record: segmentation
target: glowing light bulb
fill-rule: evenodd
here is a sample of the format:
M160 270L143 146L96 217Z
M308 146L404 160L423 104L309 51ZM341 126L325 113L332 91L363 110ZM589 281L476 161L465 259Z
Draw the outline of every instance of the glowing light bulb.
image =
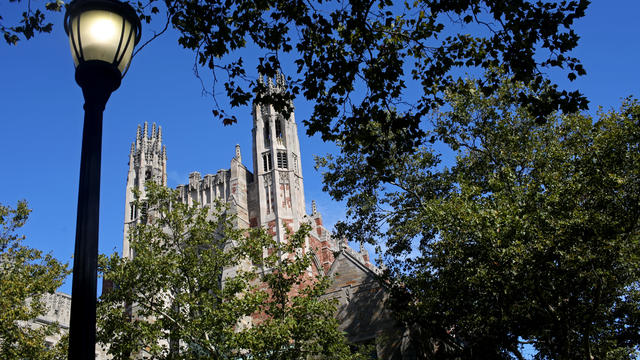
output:
M90 31L91 36L97 41L102 42L109 42L115 35L117 31L117 27L115 23L112 19L104 18L97 19L91 24Z

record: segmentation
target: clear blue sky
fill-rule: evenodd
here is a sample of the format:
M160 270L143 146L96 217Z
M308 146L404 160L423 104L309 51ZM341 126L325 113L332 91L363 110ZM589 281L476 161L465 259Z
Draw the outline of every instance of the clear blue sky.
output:
M13 206L19 199L26 199L33 210L31 217L23 232L28 237L27 244L53 254L58 258L70 262L73 251L83 113L81 91L74 81L74 70L66 36L61 25L62 15L53 18L55 25L53 33L22 42L15 48L0 43L0 203ZM212 99L201 95L200 82L192 75L193 55L177 46L175 34L170 33L148 46L136 57L120 88L111 97L104 115L100 224L100 251L104 253L121 252L128 153L139 123L155 122L162 126L168 157L168 180L171 187L187 182L189 172L214 173L221 168L228 168L236 143L241 145L244 163L251 169L251 116L249 107L234 111L240 120L237 125L225 127L211 116ZM640 96L640 72L638 68L640 57L640 0L596 0L575 28L582 38L574 55L581 58L588 74L571 84L562 77L554 79L569 89L581 89L591 101L591 114L600 105L607 109L619 107L621 98L631 95ZM298 99L295 114L299 125L307 207L315 198L327 224L332 224L344 214L344 208L322 193L320 176L313 168L313 156L333 151L333 145L306 136L300 122L309 116L310 106ZM5 2L0 5L0 14L14 11L14 7ZM70 293L70 279L61 290ZM143 33L143 41L150 36L148 26Z

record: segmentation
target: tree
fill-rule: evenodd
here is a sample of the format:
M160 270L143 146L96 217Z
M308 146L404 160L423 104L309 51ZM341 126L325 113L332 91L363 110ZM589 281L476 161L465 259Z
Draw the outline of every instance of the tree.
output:
M128 359L134 353L158 359L299 359L311 356L344 359L353 358L333 316L335 308L332 302L320 298L327 284L327 279L315 279L306 275L311 265L309 255L298 252L310 228L304 225L296 233L289 233L287 244L275 244L271 236L261 229L239 229L233 226L233 216L220 204L214 209L185 204L180 201L178 192L148 182L146 199L136 201L134 205L145 209L147 220L133 228L130 246L136 254L131 260L114 255L100 258L100 267L105 277L114 283L113 289L102 294L98 308L98 340L106 345L115 359Z
M310 135L320 134L324 140L339 142L366 155L370 166L384 173L387 155L393 145L409 151L425 142L424 123L429 112L443 104L443 91L457 80L464 69L474 71L502 66L513 80L524 82L536 90L536 97L524 92L515 93L513 101L528 108L539 119L559 109L567 113L586 108L588 102L581 94L558 89L544 74L544 68L565 69L570 80L586 73L578 59L567 54L577 46L579 37L572 29L574 21L585 14L589 0L539 1L514 0L510 1L478 0L447 1L430 0L395 2L388 0L369 1L229 0L204 0L196 1L174 0L149 0L133 4L147 24L154 18L165 20L164 29L153 35L158 36L170 26L179 32L179 45L193 51L200 69L213 72L213 90L204 89L215 98L214 115L228 125L237 121L233 114L219 106L214 94L220 93L220 82L232 107L250 104L251 100L272 104L287 115L292 109L290 100L300 94L314 103L313 115L304 121ZM275 79L279 70L287 74L286 79L290 85L291 93L271 93L263 91L268 84L257 79L253 74L263 74ZM497 90L501 79L489 76L478 80L478 85L487 96ZM256 70L250 69L238 50L249 47L259 60ZM391 134L404 133L393 138L394 144L379 143L376 126ZM39 22L25 21L24 33L27 37L39 28ZM16 42L13 34L8 42ZM389 114L394 107L400 111Z
M566 54L577 45L578 37L571 29L574 20L584 15L588 1L485 1L479 0L453 1L406 1L401 5L388 0L372 1L353 0L345 2L308 1L231 1L208 0L196 2L167 1L167 17L180 34L179 43L184 47L193 50L200 65L213 71L216 81L220 76L232 106L250 103L253 88L257 102L273 103L278 110L291 111L290 100L300 93L315 105L310 119L304 121L310 135L321 133L323 140L338 141L370 157L369 164L381 170L389 148L379 143L377 134L370 130L377 125L391 133L403 132L405 136L393 138L406 151L422 143L425 135L421 125L429 111L441 105L443 90L454 82L457 68L484 69L503 65L514 80L523 81L540 90L536 98L520 91L515 99L541 117L558 109L569 112L586 108L587 101L577 92L570 93L556 89L540 72L540 68L553 67L568 69L568 78L573 79L586 73L577 59ZM236 50L252 44L263 50L257 72L274 78L289 54L294 60L297 75L287 77L292 94L272 94L262 91L267 84L252 80L249 87L239 86L248 78L243 58L235 54ZM488 77L478 82L488 95L496 90L500 79ZM228 124L237 120L218 107L213 113ZM401 111L389 117L389 109L402 107Z
M522 359L522 345L530 344L538 359L631 359L638 355L640 340L640 151L640 102L626 98L619 111L600 112L596 120L585 114L551 115L540 125L528 110L513 102L513 95L526 90L535 96L535 91L505 78L497 93L487 97L472 81L461 82L446 97L452 108L433 119L433 145L423 147L417 153L393 152L389 162L392 173L388 182L369 181L366 159L360 153L349 153L320 163L326 167L325 182L334 197L348 200L350 221L339 228L351 238L384 240L393 288L391 308L424 339L437 339L442 357ZM456 160L444 165L441 158L453 152ZM425 350L432 345L416 339Z
M24 225L30 212L25 201L19 201L15 209L0 204L0 310L0 359L66 359L66 342L57 323L30 328L28 322L46 313L46 306L41 300L42 294L55 292L69 273L66 264L61 263L50 254L43 255L41 251L24 246L22 242L25 237L17 234L17 230ZM62 336L62 340L51 349L47 348L45 338L54 335Z
M12 45L16 45L20 40L20 36L26 39L30 39L39 33L50 33L54 25L47 19L46 14L49 12L60 12L63 8L64 2L61 0L57 0L54 2L48 2L41 6L29 2L17 21L17 24L7 24L4 18L0 15L0 30L6 43ZM20 6L21 0L8 0L16 6Z

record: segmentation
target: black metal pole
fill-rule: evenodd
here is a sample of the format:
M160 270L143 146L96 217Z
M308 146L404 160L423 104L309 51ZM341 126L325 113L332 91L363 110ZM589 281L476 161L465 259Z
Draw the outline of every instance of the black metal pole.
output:
M103 112L109 96L120 84L120 76L118 71L115 80L113 70L100 64L91 63L80 65L76 71L76 79L82 88L85 101L84 108L85 112L81 156L76 234L73 271L69 342L69 360L95 359L97 271L99 215L100 181L101 155Z

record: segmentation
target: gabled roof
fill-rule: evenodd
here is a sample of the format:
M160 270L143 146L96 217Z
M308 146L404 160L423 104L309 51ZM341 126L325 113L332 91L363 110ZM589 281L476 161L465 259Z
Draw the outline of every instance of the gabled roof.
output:
M377 275L375 271L366 266L365 263L352 253L356 252L352 249L347 247L343 247L334 255L334 260L326 276L335 276L340 261L349 261L354 264L358 268L368 275L375 276Z

